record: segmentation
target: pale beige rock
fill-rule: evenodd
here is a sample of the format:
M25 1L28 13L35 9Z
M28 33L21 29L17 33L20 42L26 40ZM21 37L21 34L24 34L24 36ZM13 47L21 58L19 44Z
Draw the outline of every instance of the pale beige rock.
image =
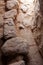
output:
M4 6L5 4L4 0L0 0L0 6Z
M12 18L8 18L10 19L6 19L4 23L4 37L5 39L9 38L16 37L16 31L14 22Z
M21 3L26 4L30 4L34 2L34 0L20 0Z
M6 6L8 9L12 9L13 8L18 7L18 1L16 0L9 0L8 2L7 0Z
M43 44L42 42L39 46L39 51L43 58Z
M0 0L0 15L2 15L5 11L5 4L4 0Z
M18 22L22 23L24 19L25 15L24 13L20 12L17 16L17 22Z
M27 12L28 8L26 5L22 4L19 6L19 10L20 8L25 14Z
M2 16L0 16L0 38L4 37L3 36L3 32L4 20Z
M30 26L32 30L35 26L35 22L36 24L35 20L35 16L30 16L27 14L25 14L21 12L21 13L18 14L17 18L17 22L21 23L25 26L27 27Z
M18 10L15 9L11 10L7 12L5 12L3 16L5 17L3 18L12 18L16 16L17 15L17 11Z

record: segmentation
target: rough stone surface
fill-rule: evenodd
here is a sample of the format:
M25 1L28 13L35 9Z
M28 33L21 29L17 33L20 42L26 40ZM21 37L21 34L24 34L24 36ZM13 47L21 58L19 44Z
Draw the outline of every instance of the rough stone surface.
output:
M9 64L7 65L25 65L24 61L21 61L17 62Z
M25 29L21 30L21 32L19 34L20 36L28 40L29 49L28 52L28 58L31 60L28 60L28 65L43 65L42 62L43 64L41 56L38 51L38 48L35 41L34 40L33 34L32 33L30 29ZM30 61L30 62L29 63L29 61Z
M41 26L41 44L39 46L39 50L43 58L43 23Z
M39 50L43 58L43 44L42 44L39 46Z
M4 23L4 35L5 39L9 38L16 37L16 34L15 25L12 18L8 18L10 19L6 19Z
M7 12L6 11L4 15L3 15L5 19L8 18L12 18L16 16L17 15L17 11L18 10L14 9L12 10L11 10Z
M0 15L2 15L5 11L5 4L4 0L0 0Z
M9 55L18 54L27 54L28 52L28 43L25 39L18 37L14 38L13 38L5 42L5 43L2 47L2 51L5 55Z
M7 0L6 6L8 9L12 9L18 7L18 1L16 0L9 0L8 2Z
M0 65L43 65L43 0L0 0ZM23 61L23 64L20 62ZM28 41L25 41L26 40Z
M3 28L4 24L3 23L4 21L2 16L0 16L0 38L4 37L3 36Z

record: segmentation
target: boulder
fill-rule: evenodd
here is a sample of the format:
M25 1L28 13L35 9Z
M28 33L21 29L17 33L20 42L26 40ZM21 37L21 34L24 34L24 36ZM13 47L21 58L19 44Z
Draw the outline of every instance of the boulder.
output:
M21 54L25 54L24 55L28 53L28 46L29 48L27 40L24 39L20 37L16 37L16 38L9 39L9 40L5 42L1 49L2 49L2 51L6 56L9 55Z

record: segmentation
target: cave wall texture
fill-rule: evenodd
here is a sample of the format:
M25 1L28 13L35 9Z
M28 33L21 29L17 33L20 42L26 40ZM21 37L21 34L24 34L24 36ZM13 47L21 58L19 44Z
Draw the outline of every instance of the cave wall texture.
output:
M0 0L0 65L43 65L43 0Z

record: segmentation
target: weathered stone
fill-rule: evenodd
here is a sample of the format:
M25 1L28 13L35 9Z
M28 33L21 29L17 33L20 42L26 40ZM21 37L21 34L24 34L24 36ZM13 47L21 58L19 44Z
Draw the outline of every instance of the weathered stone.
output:
M0 38L4 37L3 36L3 28L0 28Z
M12 37L16 37L16 34L15 25L12 18L8 18L10 19L6 19L4 23L4 38L7 39Z
M23 24L19 23L16 24L16 25L19 30L26 28L25 27Z
M26 4L30 4L34 2L34 0L20 0L21 3Z
M36 42L39 47L41 39L41 34L40 29L36 28L33 30L33 35ZM36 33L37 33L37 34L36 35Z
M4 0L2 0L4 1L0 0L0 6L4 6L5 4Z
M4 24L3 23L4 21L2 16L0 16L0 38L4 37L3 36L3 28Z
M43 32L41 32L40 29L43 31L43 28L41 28L41 21L43 24L43 16L42 17L41 19L40 15L41 17L40 13L40 9L42 14L43 15L43 2L42 0L0 0L0 16L4 16L3 15L4 12L5 23L4 21L4 32L3 29L3 22L1 22L1 17L0 18L0 38L2 38L3 37L3 33L4 33L4 38L8 40L6 40L4 41L6 41L5 44L3 43L4 40L2 39L0 39L0 47L2 46L2 51L4 56L5 53L4 61L5 60L7 62L5 57L7 56L7 58L9 61L8 57L9 59L10 57L10 63L8 62L8 65L23 65L24 64L20 64L16 61L24 60L25 60L25 61L26 63L25 65L43 65L43 58L42 60L43 54L43 33L42 35ZM18 29L16 29L17 31L17 36L20 37L24 38L23 41L24 41L25 38L27 41L28 41L29 49L27 49L27 42L26 42L20 42L21 41L20 38L18 43L18 39L17 38L15 42L15 38L12 37L16 37L15 27ZM28 63L27 60L26 62L27 58L25 59L26 55L25 56L25 57L23 57L25 53L28 53L28 59L29 57ZM1 60L1 52L0 55L0 65L2 65ZM37 46L35 41L39 42L38 43L38 46ZM16 53L18 57L15 58L14 55L16 56ZM19 57L18 55L23 55ZM2 42L4 45L3 46L2 45ZM7 65L7 63L5 64L3 65ZM11 21L16 20L13 22ZM11 19L14 18L13 20ZM14 24L15 21L15 25ZM40 54L39 52L40 50ZM41 56L42 54L42 58ZM12 57L13 55L13 59ZM13 61L14 59L14 63ZM10 39L11 38L13 39ZM21 58L22 57L24 58ZM15 63L16 62L18 63Z
M27 40L28 40L29 49L28 50L28 57L29 59L27 63L29 64L27 65L43 65L42 59L40 54L39 53L38 48L35 41L32 33L30 29L28 28L29 29L26 28L20 31L18 36L22 36L21 37L26 39Z
M9 61L10 63L10 61L13 62L17 62L23 60L24 57L21 55L17 55L16 57Z
M17 16L17 22L18 22L22 23L24 19L25 15L24 13L20 12Z
M0 14L3 14L5 11L5 4L4 0L0 0Z
M4 17L5 18L12 18L16 16L17 15L17 11L18 10L14 9L12 10L11 10L7 12L5 12Z
M17 17L17 22L19 22L23 24L24 26L29 27L30 25L31 29L35 28L36 24L35 20L35 16L30 16L27 14L23 14L25 13L20 12Z
M40 54L39 55L38 47L36 46L31 46L29 49L29 54L30 60L29 65L43 65L43 61Z
M39 49L40 52L43 58L43 44L40 44Z
M2 51L6 56L9 55L22 54L27 54L28 52L28 42L24 39L20 37L15 37L17 38L13 38L5 42L5 43L2 47Z
M0 27L3 27L4 21L3 17L0 15Z
M27 12L28 8L26 5L22 4L19 6L19 10L20 8L25 14Z
M24 61L20 61L18 62L17 62L9 64L7 65L25 65L25 62Z
M39 47L39 50L43 58L43 23L41 26L41 39Z
M8 2L7 0L6 6L8 9L17 8L18 6L18 1L16 0L9 0Z

